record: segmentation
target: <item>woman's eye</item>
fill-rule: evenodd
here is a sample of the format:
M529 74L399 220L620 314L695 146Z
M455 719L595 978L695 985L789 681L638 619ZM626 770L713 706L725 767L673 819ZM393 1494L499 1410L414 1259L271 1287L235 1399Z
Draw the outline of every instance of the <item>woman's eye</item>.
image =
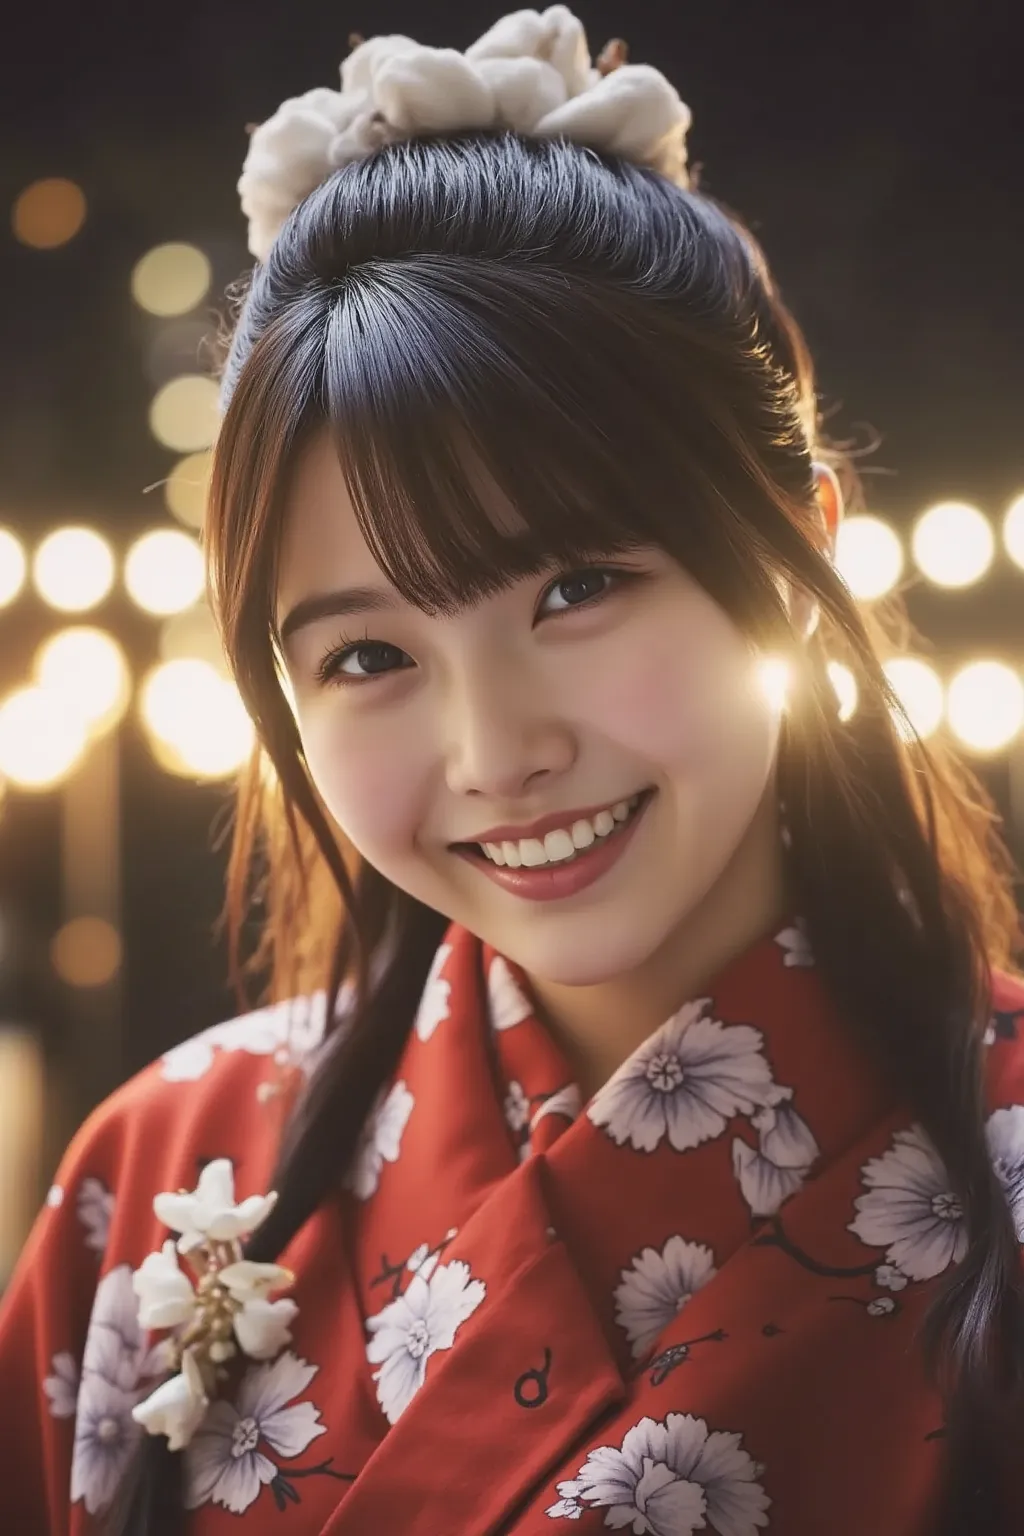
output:
M546 599L559 594L566 606L553 608L554 613L563 613L579 607L592 605L608 595L621 573L612 569L593 567L570 572L558 579L547 591Z
M316 677L319 684L363 682L404 668L392 665L396 658L401 658L406 654L397 647L385 642L366 640L342 643L333 647L323 656L316 669ZM349 662L355 662L360 670L350 670Z

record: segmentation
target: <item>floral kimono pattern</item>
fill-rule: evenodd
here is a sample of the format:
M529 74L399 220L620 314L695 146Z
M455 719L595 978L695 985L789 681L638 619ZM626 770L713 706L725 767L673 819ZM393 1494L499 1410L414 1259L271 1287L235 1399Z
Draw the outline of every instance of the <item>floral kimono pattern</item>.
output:
M943 1468L943 1403L928 1384L915 1339L933 1285L965 1252L964 1218L935 1148L857 1052L825 995L801 924L761 940L644 1042L586 1104L514 964L456 925L439 948L399 1067L372 1105L343 1188L308 1221L281 1258L295 1274L292 1341L273 1361L242 1361L182 1455L187 1531L197 1536L293 1531L331 1536L400 1531L406 1536L557 1536L558 1531L791 1536L925 1536L934 1526ZM240 1196L267 1188L285 1106L281 1073L309 1071L324 1032L322 995L230 1021L169 1052L101 1105L71 1144L0 1311L0 1370L13 1416L0 1439L5 1529L76 1536L95 1531L141 1432L130 1412L167 1373L165 1340L140 1330L130 1274L166 1236L151 1211L154 1193L188 1187L212 1158L230 1159ZM1024 986L1001 977L988 1034L990 1154L1024 1239Z

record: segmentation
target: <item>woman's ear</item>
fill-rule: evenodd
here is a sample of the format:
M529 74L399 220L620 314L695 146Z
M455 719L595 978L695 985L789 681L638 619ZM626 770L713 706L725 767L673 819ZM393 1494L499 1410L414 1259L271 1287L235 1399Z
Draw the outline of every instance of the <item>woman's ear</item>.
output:
M833 469L825 463L815 460L813 464L816 497L825 536L825 549L830 559L834 558L838 531L843 515L843 497L840 483ZM814 634L820 617L818 605L808 594L794 592L791 605L791 618L794 628L801 639L808 640Z
M813 466L817 503L823 519L828 541L828 551L830 556L834 556L837 536L844 511L842 490L836 473L830 466L815 459Z

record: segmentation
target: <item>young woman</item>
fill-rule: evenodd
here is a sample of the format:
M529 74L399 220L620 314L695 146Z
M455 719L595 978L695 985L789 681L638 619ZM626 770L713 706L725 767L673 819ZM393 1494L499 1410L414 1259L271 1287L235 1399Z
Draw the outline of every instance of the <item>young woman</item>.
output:
M917 740L885 683L879 640L830 563L850 467L821 440L809 353L748 230L686 176L687 109L663 77L610 47L593 66L577 19L561 6L509 16L463 56L388 37L356 45L341 86L289 103L254 135L241 187L257 264L230 347L206 536L213 603L261 748L241 792L228 892L236 963L251 897L260 901L268 1004L173 1050L104 1103L74 1139L6 1299L0 1325L4 1529L19 1533L298 1532L335 1536L629 1531L657 1536L864 1536L1018 1531L1024 1181L1024 988L1009 974L1019 930L991 810L970 780ZM829 664L854 673L858 707L840 712Z

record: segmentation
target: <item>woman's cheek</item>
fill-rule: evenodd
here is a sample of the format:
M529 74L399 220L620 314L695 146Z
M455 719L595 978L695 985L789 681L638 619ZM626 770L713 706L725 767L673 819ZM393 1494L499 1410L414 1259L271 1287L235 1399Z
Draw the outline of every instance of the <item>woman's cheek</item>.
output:
M313 725L303 735L303 747L314 783L336 822L358 850L369 856L377 850L400 847L416 824L416 762L408 750L397 751L384 740L375 740L359 730L319 730Z

